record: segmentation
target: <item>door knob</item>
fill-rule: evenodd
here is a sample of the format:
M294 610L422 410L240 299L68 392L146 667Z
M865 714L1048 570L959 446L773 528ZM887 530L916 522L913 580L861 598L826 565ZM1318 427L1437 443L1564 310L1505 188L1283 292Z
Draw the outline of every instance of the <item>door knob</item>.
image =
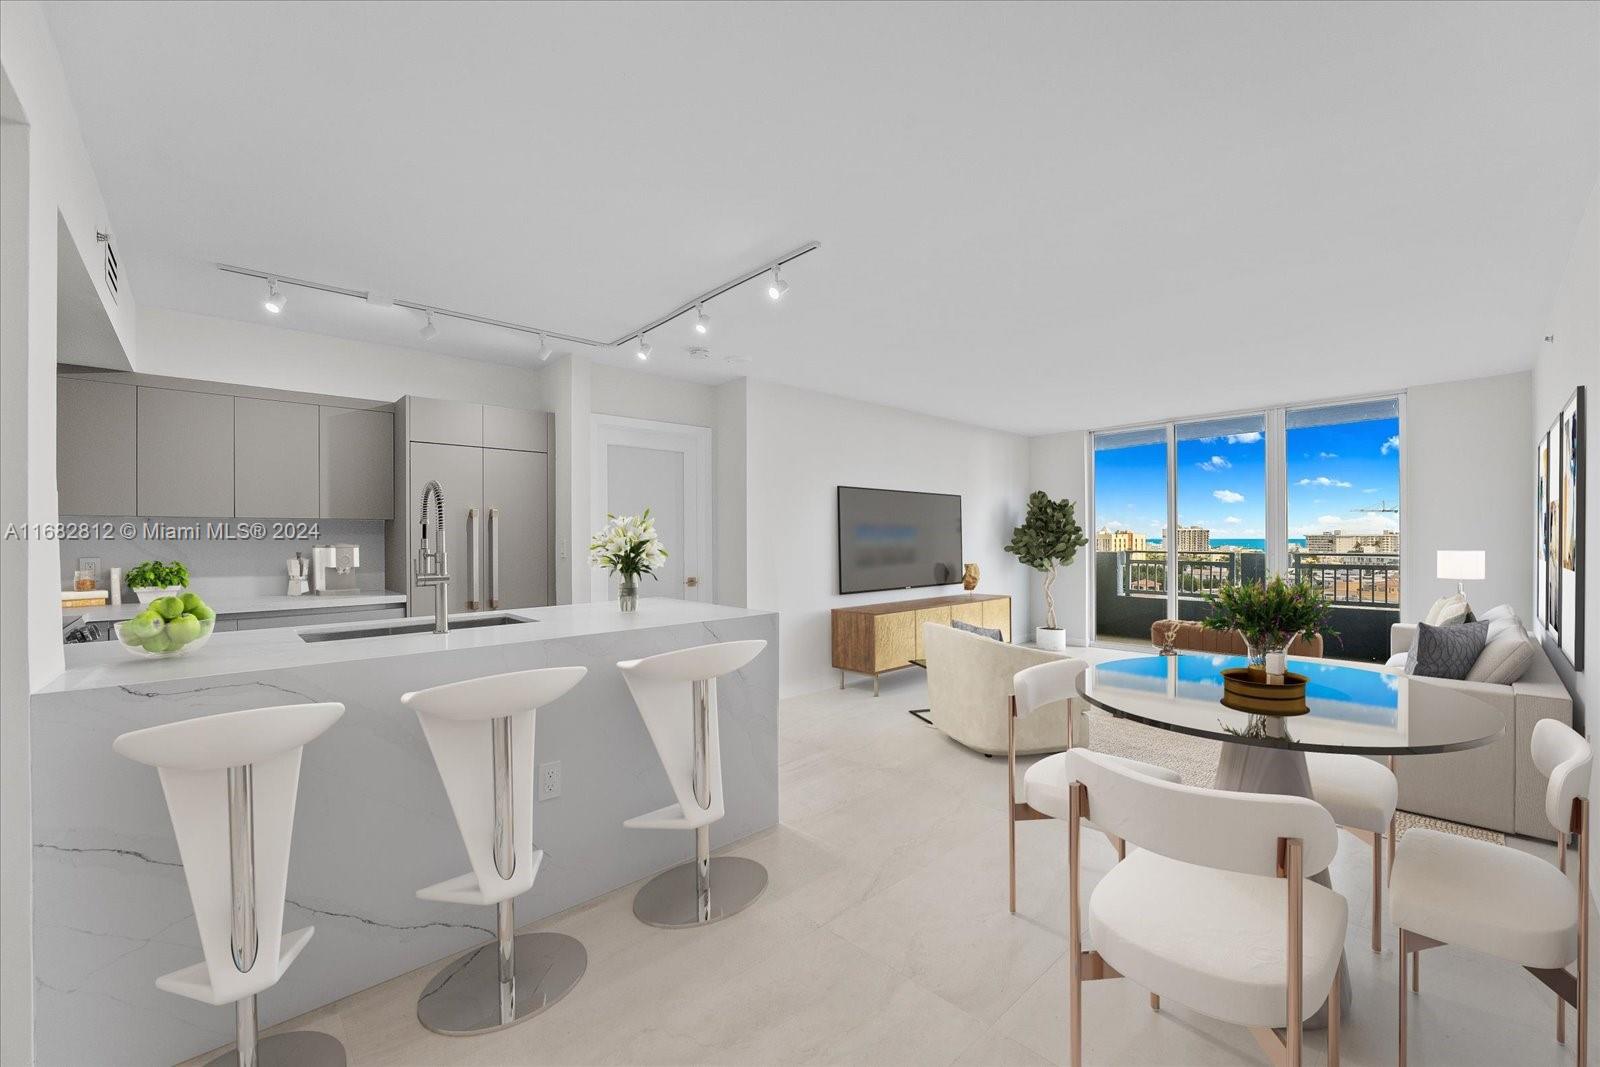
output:
M685 577L685 585L692 588L698 586L698 578L693 576Z

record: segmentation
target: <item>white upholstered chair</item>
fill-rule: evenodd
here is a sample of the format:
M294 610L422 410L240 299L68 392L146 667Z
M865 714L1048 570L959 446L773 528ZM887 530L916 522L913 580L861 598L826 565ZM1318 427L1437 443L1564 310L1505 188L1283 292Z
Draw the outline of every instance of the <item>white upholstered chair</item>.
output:
M283 934L283 924L289 859L302 751L343 715L342 703L320 703L252 709L206 716L125 733L112 743L118 755L157 768L173 825L205 960L156 979L157 988L211 1005L236 1005L237 1049L211 1062L253 1067L260 1061L303 1064L307 1067L340 1067L347 1062L342 1044L330 1035L308 1030L258 1037L257 995L276 984L310 941L314 926Z
M1327 809L1337 825L1366 840L1371 845L1372 877L1371 948L1376 954L1382 951L1383 845L1386 838L1392 865L1398 785L1392 766L1392 756L1388 765L1378 763L1363 756L1327 753L1305 754L1313 799Z
M497 908L497 938L448 962L427 985L418 1000L418 1020L428 1029L445 1035L461 1036L498 1030L533 1017L565 996L583 975L588 960L583 946L574 937L550 932L515 934L514 900L533 886L544 856L533 840L536 711L563 697L586 676L586 667L572 666L538 669L480 677L404 694L400 701L416 713L442 779L471 867L467 873L416 891L421 900Z
M676 928L705 925L743 910L766 888L766 869L748 857L710 857L710 826L726 814L721 765L717 678L742 669L766 648L764 639L715 643L617 663L665 770L675 802L624 822L628 828L693 831L696 858L657 874L639 890L634 903L635 917L652 925Z
M1460 945L1522 966L1557 994L1557 1041L1565 1042L1565 1007L1572 1003L1578 1015L1577 1064L1584 1067L1588 1053L1588 911L1590 854L1588 794L1592 761L1592 748L1582 736L1558 721L1546 719L1535 724L1530 743L1533 762L1548 779L1544 812L1559 836L1559 868L1511 847L1423 829L1409 830L1398 846L1391 871L1391 914L1399 930L1399 1064L1406 1063L1407 1007L1407 957L1410 953L1412 992L1419 992L1419 952L1443 944ZM1580 856L1577 888L1566 874L1566 843L1570 834L1578 836ZM1576 960L1577 976L1566 968Z
M1069 945L1071 1064L1082 1067L1083 981L1122 977L1216 1019L1248 1027L1273 1062L1300 1067L1303 1021L1319 1009L1327 990L1329 1064L1338 1064L1340 1000L1336 977L1348 921L1344 897L1308 879L1328 866L1337 851L1337 831L1327 811L1309 798L1212 790L1153 779L1105 755L1078 748L1064 754L1069 788ZM1087 821L1139 847L1100 879L1083 908L1079 864L1082 826ZM1086 919L1094 949L1084 951L1083 926Z
M1066 748L1089 745L1089 722L1075 697L1077 680L1087 667L1083 660L1057 658L1016 672L1012 680L1013 695L1009 703L1007 739L1008 761L1008 833L1011 912L1016 912L1016 822L1050 818L1066 820L1069 811L1065 751L1041 758L1028 768L1022 780L1023 802L1017 801L1017 734L1021 725L1045 709L1067 723ZM1176 772L1148 763L1115 756L1109 757L1147 775L1174 782L1180 781ZM1125 853L1125 842L1109 834L1120 855Z

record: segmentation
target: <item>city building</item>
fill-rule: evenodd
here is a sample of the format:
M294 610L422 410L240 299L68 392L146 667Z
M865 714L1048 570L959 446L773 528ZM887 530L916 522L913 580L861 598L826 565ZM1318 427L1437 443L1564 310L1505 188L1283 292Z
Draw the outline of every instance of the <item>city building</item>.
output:
M1386 532L1374 534L1345 533L1338 529L1322 533L1306 535L1306 553L1349 554L1367 553L1386 555L1398 554L1400 550L1400 536L1398 532Z
M1116 552L1143 551L1148 548L1148 539L1145 535L1126 529L1111 529L1103 528L1096 533L1095 544L1095 552Z
M1177 532L1177 549L1180 553L1187 552L1204 552L1210 550L1210 528L1197 525L1179 525ZM1162 541L1165 545L1167 530L1163 529Z

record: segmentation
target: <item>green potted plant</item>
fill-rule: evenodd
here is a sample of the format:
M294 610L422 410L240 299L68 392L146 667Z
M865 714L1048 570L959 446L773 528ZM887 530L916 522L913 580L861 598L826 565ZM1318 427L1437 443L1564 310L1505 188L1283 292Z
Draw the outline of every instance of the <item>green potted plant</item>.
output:
M1287 646L1298 636L1338 636L1331 626L1331 603L1321 589L1303 580L1288 583L1279 575L1267 581L1227 585L1206 596L1211 613L1201 622L1205 629L1238 632L1245 642L1250 665L1277 675L1284 674Z
M1065 631L1057 626L1053 598L1053 587L1059 567L1068 566L1074 561L1077 550L1089 542L1076 519L1074 504L1069 499L1054 500L1043 490L1030 494L1023 524L1014 528L1012 539L1005 549L1025 565L1042 573L1046 610L1045 625L1035 630L1036 643L1040 648L1057 651L1066 649Z
M620 576L619 607L622 612L633 612L637 606L637 578L643 574L651 574L664 563L668 555L655 531L654 522L647 507L640 516L622 516L608 515L607 525L593 535L590 547L590 563Z
M127 572L126 581L141 603L149 603L163 596L182 592L188 586L189 576L185 563L175 561L168 563L152 560L137 564Z

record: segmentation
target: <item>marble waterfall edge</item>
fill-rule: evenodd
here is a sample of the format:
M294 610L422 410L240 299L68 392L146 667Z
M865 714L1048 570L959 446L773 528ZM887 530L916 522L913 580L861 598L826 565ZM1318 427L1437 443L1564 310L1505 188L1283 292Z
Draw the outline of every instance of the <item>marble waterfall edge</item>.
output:
M652 625L643 617L624 630L486 644L397 657L360 658L222 675L68 689L36 695L32 706L35 1052L40 1065L170 1064L232 1041L233 1013L160 992L154 978L203 958L157 774L112 754L111 741L124 731L192 716L265 705L335 700L347 705L342 722L304 752L284 928L315 924L316 936L282 981L260 998L265 1027L468 948L491 937L492 911L417 900L414 891L469 869L454 821L417 720L398 703L405 691L486 674L554 665L585 664L591 673L570 695L539 712L535 760L563 763L562 795L535 804L535 841L547 854L535 888L516 902L519 923L554 914L690 857L691 836L625 830L623 820L671 802L670 787L615 664L619 660L716 641L765 637L770 647L746 669L719 682L720 728L728 814L712 831L716 848L777 824L777 616L706 606L686 621Z

